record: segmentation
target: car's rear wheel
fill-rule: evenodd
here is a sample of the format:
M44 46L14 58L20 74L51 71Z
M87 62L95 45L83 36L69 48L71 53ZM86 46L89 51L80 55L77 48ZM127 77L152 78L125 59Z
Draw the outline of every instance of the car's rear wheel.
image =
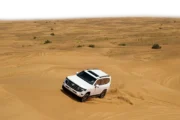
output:
M104 97L106 94L107 90L103 90L101 94L100 93L99 98L104 98Z
M80 97L80 101L83 102L87 101L87 99L88 99L90 94L88 93L86 93L81 99Z

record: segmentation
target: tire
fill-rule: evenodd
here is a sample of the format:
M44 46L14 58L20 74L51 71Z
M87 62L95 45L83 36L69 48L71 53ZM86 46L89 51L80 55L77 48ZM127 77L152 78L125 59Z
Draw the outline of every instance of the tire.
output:
M83 102L87 101L87 99L88 99L90 94L88 93L86 93L81 99L80 97L80 101Z
M99 98L104 98L106 94L107 90L103 90L101 94L100 93Z

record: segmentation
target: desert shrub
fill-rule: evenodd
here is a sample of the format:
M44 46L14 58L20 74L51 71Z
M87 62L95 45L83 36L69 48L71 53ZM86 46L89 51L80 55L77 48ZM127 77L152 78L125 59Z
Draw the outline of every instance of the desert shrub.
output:
M152 49L161 49L161 46L158 44L153 44Z
M50 29L53 30L53 28Z
M80 48L78 47L83 47L85 45L79 45L76 47Z
M50 40L47 40L43 43L45 44L52 43Z
M94 48L95 46L96 45L90 44L88 47Z
M52 33L50 35L54 36L56 34Z
M36 39L35 35L33 38L34 39Z
M124 43L120 43L119 46L126 46L126 44Z

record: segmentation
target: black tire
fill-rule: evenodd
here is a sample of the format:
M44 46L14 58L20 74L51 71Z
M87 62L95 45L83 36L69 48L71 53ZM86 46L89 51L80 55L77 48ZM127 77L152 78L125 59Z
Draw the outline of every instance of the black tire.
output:
M87 99L88 99L90 94L88 93L86 93L81 99L80 97L80 101L83 102L87 101Z
M107 90L103 90L101 94L100 93L99 98L104 98L106 94Z

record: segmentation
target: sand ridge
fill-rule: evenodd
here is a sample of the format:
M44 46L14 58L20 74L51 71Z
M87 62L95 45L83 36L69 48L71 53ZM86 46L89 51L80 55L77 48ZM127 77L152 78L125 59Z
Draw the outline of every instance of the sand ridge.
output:
M74 120L78 119L97 120L101 119L106 120L115 120L119 119L134 120L147 120L151 119L158 120L180 120L180 77L179 73L180 67L180 47L178 35L179 35L180 19L174 18L114 18L102 19L61 20L27 21L8 21L0 22L0 39L1 37L0 51L0 119L5 120L22 120L26 119L49 120ZM67 75L75 74L76 72L88 68L101 68L112 76L112 83L111 88L104 99L95 98L91 98L85 103L81 103L71 94L66 94L60 89L63 81ZM152 43L158 43L162 45L162 49L156 50L151 49ZM49 44L43 44L46 39L53 41ZM91 44L95 45L94 49L87 46ZM118 45L125 42L126 46ZM81 47L76 47L79 45L85 45ZM52 33L56 34L54 36L50 35Z

